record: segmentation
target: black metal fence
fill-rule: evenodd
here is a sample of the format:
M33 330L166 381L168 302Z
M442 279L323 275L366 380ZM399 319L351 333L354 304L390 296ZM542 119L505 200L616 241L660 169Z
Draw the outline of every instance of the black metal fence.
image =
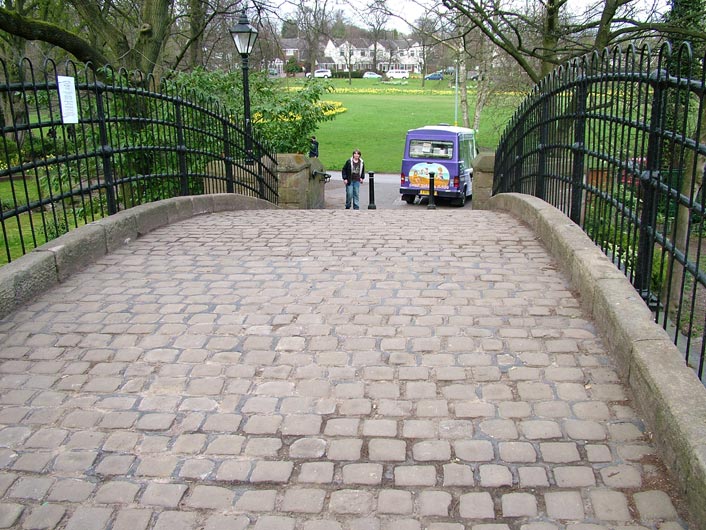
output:
M0 147L0 219L5 251L0 253L0 263L6 263L71 229L136 205L181 195L213 193L236 193L255 196L277 204L278 186L275 153L255 137L251 151L246 151L244 126L226 109L213 100L182 91L138 74L105 68L95 71L83 65L67 62L60 73L56 64L49 62L37 70L28 59L14 66L0 61L0 103L2 131Z
M493 193L518 192L534 195L561 209L591 237L625 274L654 312L655 320L668 331L700 378L704 381L704 330L706 326L706 252L703 185L706 148L705 59L693 56L688 45L674 50L667 44L656 52L648 47L607 50L577 59L558 69L539 84L516 111L497 149Z

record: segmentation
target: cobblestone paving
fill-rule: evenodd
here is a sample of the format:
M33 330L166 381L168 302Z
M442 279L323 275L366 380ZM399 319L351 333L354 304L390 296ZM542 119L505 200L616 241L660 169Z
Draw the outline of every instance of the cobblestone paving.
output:
M422 207L380 211L231 211L164 227L104 258L0 324L0 527L29 529L204 530L686 530L680 502L660 476L662 465L592 322L586 320L564 276L531 231L506 214L458 209L427 210Z

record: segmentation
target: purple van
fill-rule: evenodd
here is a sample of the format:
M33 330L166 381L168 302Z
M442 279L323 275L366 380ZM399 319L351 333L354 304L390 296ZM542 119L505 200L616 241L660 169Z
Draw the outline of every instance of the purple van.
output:
M402 198L409 204L413 204L417 196L429 196L429 174L434 172L434 196L451 200L454 205L463 206L472 195L473 160L477 155L474 129L445 125L434 125L409 130L406 138L401 170L400 191Z

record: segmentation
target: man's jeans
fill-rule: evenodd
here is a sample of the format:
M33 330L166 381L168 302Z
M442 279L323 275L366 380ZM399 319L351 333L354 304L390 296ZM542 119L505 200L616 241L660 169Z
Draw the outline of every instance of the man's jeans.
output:
M346 209L350 209L352 203L354 211L359 209L359 197L360 181L351 181L346 187Z

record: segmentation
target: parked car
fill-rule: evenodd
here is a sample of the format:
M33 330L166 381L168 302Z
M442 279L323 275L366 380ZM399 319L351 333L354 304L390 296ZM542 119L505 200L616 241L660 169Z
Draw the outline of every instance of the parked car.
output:
M369 71L368 71L363 74L363 79L381 79L383 76L375 72Z
M425 80L442 80L443 76L442 72L434 72L425 76Z
M329 69L318 69L314 71L313 77L316 78L330 78L332 77L331 70ZM307 73L306 75L307 77L311 77L311 73Z
M409 77L409 72L408 70L400 69L394 69L387 71L385 75L389 79L408 79Z

